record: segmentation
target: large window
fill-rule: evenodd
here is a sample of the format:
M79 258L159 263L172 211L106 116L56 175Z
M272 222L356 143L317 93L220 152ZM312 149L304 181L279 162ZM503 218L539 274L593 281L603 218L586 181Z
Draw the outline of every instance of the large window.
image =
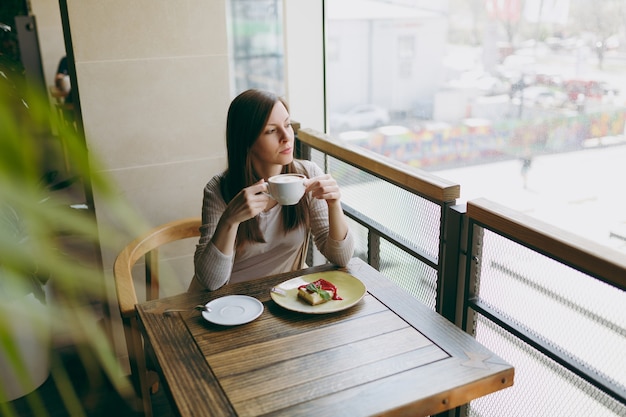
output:
M621 0L473 0L452 0L445 2L410 0L326 0L326 32L328 57L326 62L327 102L331 135L461 183L462 198L487 197L622 251L626 251L626 197L618 191L625 176L626 141L624 135L626 80L626 3Z

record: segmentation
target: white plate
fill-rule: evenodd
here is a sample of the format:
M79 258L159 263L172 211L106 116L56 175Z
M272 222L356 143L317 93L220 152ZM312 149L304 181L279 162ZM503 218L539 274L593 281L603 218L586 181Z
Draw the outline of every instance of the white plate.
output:
M264 309L263 305L260 301L253 297L242 295L227 295L211 301L205 305L211 309L211 312L203 311L202 315L204 319L210 322L221 325L238 325L250 322L260 316Z

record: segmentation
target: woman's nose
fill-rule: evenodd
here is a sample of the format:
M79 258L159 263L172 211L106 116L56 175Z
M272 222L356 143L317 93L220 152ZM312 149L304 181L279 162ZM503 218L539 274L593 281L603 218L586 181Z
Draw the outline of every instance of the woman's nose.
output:
M291 137L289 133L288 129L280 127L278 131L279 133L279 137L281 142L290 141L291 139Z

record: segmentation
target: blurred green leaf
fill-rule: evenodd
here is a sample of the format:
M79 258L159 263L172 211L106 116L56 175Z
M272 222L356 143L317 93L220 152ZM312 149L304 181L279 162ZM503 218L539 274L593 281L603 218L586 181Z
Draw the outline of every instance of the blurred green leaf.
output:
M43 315L35 311L19 312L20 320L46 321L51 317L55 317L53 330L68 336L80 349L85 368L104 372L123 397L129 397L130 386L119 364L112 345L104 329L98 322L101 318L91 306L95 303L108 304L102 265L87 265L74 259L59 243L59 237L71 236L86 245L91 244L107 247L120 241L120 237L138 233L143 224L132 209L121 199L113 184L104 175L95 155L89 155L83 139L74 125L65 123L57 117L46 94L32 90L21 80L9 79L0 69L0 310L30 293L43 302L52 287L54 298L47 300ZM63 191L76 182L85 182L98 190L99 207L116 227L99 228L92 210L71 209L72 202ZM60 360L53 360L51 373L70 415L85 415L79 402ZM0 356L8 358L24 379L25 362L12 336L11 317L7 316L0 323ZM41 144L55 136L62 139L72 173L48 168L52 166L63 166L60 155L51 151ZM10 406L2 402L2 388L0 385L0 411L2 415L14 415ZM29 395L29 402L36 415L41 415L41 401Z

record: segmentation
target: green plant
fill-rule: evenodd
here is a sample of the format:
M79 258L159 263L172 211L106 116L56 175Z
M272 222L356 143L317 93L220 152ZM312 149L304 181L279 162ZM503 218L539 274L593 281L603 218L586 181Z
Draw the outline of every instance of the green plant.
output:
M86 210L71 210L65 194L55 192L55 188L62 187L64 180L56 181L54 174L44 168L55 155L48 152L42 145L42 137L53 131L64 138L67 154L74 174L98 189L102 199L99 203L121 230L136 230L137 219L134 213L116 197L116 193L97 165L97 157L88 154L83 140L75 128L57 120L46 95L32 90L20 80L8 80L0 70L0 308L32 292L40 301L45 298L45 285L53 287L54 300L48 300L43 313L35 310L20 313L19 321L30 320L43 326L51 323L53 331L67 335L78 348L85 370L98 370L92 379L101 379L102 372L119 391L124 396L130 396L131 388L118 362L105 326L96 325L101 318L92 306L94 302L107 303L103 271L97 266L80 264L58 249L57 240L60 231L78 237L85 243L96 242L105 247L116 239L117 230L98 231L95 216ZM50 375L59 389L69 416L84 416L85 412L60 358L52 351ZM16 318L0 313L0 355L8 359L27 386L24 361L10 330ZM33 415L42 416L48 415L41 399L35 394L27 396ZM0 416L17 415L10 403L4 401L5 396L0 380Z
M4 266L5 262L0 261L0 301L14 300L18 297L33 294L36 299L45 304L46 300L45 286L50 278L50 272L40 267L40 263L35 257L31 257L29 262L26 258L18 264L12 266L18 270L12 270ZM27 224L18 211L6 201L0 201L0 230L9 242L14 242L14 249L21 253L34 253L33 246L33 240ZM50 207L45 206L53 192L66 188L74 182L75 177L57 181L58 171L53 170L46 172L35 186L35 189L42 193L42 199L37 203L49 211ZM9 281L7 277L3 280L9 273L15 277ZM55 245L51 245L51 249L55 252L59 249ZM5 286L6 283L23 285L17 285Z
M31 262L25 262L20 265L20 270L9 270L0 260L0 278L0 289L1 300L6 302L31 293L41 302L45 304L45 285L49 278L49 274L39 269L38 262L35 259ZM31 240L23 220L14 208L5 203L0 205L0 229L6 238L14 241L15 248L21 252L30 252L29 247ZM14 278L6 278L11 274ZM4 287L8 283L12 285Z

